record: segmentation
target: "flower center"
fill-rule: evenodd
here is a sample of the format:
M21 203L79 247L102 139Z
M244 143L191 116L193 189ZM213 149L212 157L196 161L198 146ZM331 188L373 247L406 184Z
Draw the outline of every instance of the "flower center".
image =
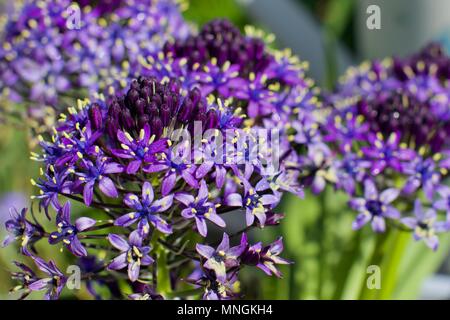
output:
M380 201L376 200L370 200L366 203L366 207L369 212L374 216L381 216L382 214L382 204Z

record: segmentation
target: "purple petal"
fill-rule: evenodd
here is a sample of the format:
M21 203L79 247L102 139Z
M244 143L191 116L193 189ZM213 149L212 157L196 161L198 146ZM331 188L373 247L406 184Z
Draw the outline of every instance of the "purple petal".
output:
M229 247L229 237L225 232L223 235L223 238L221 242L217 248L217 251L228 251Z
M85 204L89 207L92 202L93 194L93 190L95 181L91 181L87 183L86 183L83 190L83 195Z
M90 218L84 217L80 217L82 218L78 218L75 222L75 226L78 231L83 231L90 228L96 224L96 220Z
M231 193L233 194L228 195L225 200L226 205L236 207L241 207L243 203L242 197L240 194L236 193Z
M407 218L402 218L401 221L405 226L409 227L409 228L414 230L416 228L417 224L417 219L416 219L412 217L405 217Z
M61 216L64 221L70 224L71 218L70 220L71 210L71 206L70 202L66 202L63 207L62 206L60 213L61 211Z
M380 233L384 232L386 227L384 218L378 216L374 216L372 220L372 228L375 232Z
M154 192L151 184L150 183L146 181L147 182L144 182L142 189L142 199L148 203L152 203L154 198Z
M147 266L152 264L154 261L155 260L148 255L146 255L141 258L141 265Z
M198 231L201 236L206 237L207 235L207 227L205 219L195 217L197 218L195 219L197 228Z
M209 246L200 244L196 244L196 249L198 253L202 256L207 259L211 258L214 254L215 253L215 249Z
M171 173L167 176L166 176L162 183L161 192L163 196L165 196L169 194L172 190L175 185L176 179L176 175L175 173Z
M179 193L175 195L175 199L180 202L182 203L186 206L188 206L195 201L195 199L192 195L184 193Z
M128 250L130 247L127 241L118 235L116 234L109 234L108 237L109 242L117 249L123 252Z
M126 169L126 173L129 174L136 174L136 173L139 169L142 163L142 161L140 160L136 160L129 162Z
M432 236L424 238L426 245L434 251L436 251L438 248L439 244L439 240L437 236L435 235Z
M388 204L394 201L398 196L400 192L398 189L392 188L391 188L384 190L380 195L380 201L383 203Z
M221 166L217 166L216 169L216 186L221 189L225 182L226 173L226 169L225 168Z
M208 189L205 181L203 179L200 184L200 186L198 194L198 198L201 199L207 199L209 195L208 194Z
M48 285L49 279L40 279L28 285L28 288L33 291L39 291L45 289Z
M378 192L375 185L373 181L369 179L366 179L364 182L364 195L365 199L370 200L374 200L378 198Z
M215 213L210 213L207 219L211 221L217 225L223 228L227 225L226 224L225 222L220 216Z
M87 252L77 237L73 237L69 245L68 244L68 248L75 256L82 257L87 256Z
M279 202L279 198L278 197L274 195L267 194L262 196L261 195L260 201L261 201L263 205L274 205Z
M214 164L214 162L210 161L209 161L201 164L197 169L195 175L196 178L199 179L203 178L206 174L210 171Z
M361 213L362 214L358 214L355 220L352 225L353 230L358 230L360 229L371 220L371 216L370 215Z
M129 237L129 242L132 246L141 247L142 245L142 240L143 240L138 230L132 231Z
M126 267L127 265L127 254L125 251L118 256L114 258L108 266L107 268L110 270L120 270Z
M122 173L124 169L122 165L117 163L109 163L104 166L103 174L107 174Z
M181 175L186 182L192 187L194 188L198 188L198 182L191 173L190 173L186 170L184 170Z
M159 212L163 212L169 209L172 205L174 196L172 195L168 195L161 199L154 202L153 201L152 207L156 208L156 211Z
M118 196L118 192L112 180L108 177L102 177L99 182L99 187L103 194L104 194L109 197L113 198L117 198Z

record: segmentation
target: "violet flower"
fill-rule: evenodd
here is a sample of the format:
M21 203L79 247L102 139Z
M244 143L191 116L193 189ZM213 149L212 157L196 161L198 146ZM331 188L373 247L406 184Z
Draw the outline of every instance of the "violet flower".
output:
M134 282L138 280L141 266L147 266L153 263L154 261L149 255L151 248L148 246L142 246L142 239L137 232L131 232L128 242L121 237L115 234L110 234L108 237L109 242L117 249L121 251L120 255L113 259L108 266L108 269L113 270L120 270L128 267L128 276L130 281Z
M62 241L69 250L75 255L80 257L87 256L87 252L80 241L78 237L79 233L87 230L92 227L96 224L96 220L86 217L82 217L77 219L74 224L72 224L70 214L71 216L71 207L70 202L66 202L63 207L59 210L56 222L58 229L57 231L51 233L49 239L49 243L53 245Z
M387 189L380 193L379 194L373 181L367 179L364 183L364 198L354 198L350 201L350 205L353 209L358 211L359 213L356 219L353 223L353 229L356 230L361 228L366 224L370 222L373 230L376 232L384 232L386 228L385 220L386 218L393 219L400 219L400 212L390 204L399 196L399 190L393 188Z
M37 280L29 284L28 288L32 291L37 291L46 290L44 297L47 300L54 300L58 299L67 281L67 277L61 272L53 261L45 262L42 258L32 256L33 260L40 270L48 275L48 277Z
M216 205L213 203L208 201L209 195L206 183L204 180L201 180L200 186L197 197L195 197L189 194L179 193L175 195L175 199L183 204L186 208L181 211L181 215L186 219L190 219L194 218L195 220L198 232L205 238L207 234L207 229L206 220L208 220L223 228L226 225L224 220L216 213Z
M225 282L226 280L227 269L240 265L238 259L244 249L241 245L230 247L228 234L224 233L223 237L221 242L216 249L207 245L197 244L196 247L197 252L206 260L203 265L206 268L214 271L217 278L220 282Z
M450 223L447 221L437 221L437 214L435 210L430 208L425 211L424 210L420 201L417 199L414 204L414 211L415 217L406 217L401 219L401 222L414 231L413 236L416 241L422 240L425 241L426 245L435 251L437 250L439 245L439 241L437 233L445 232L450 230Z
M115 221L115 225L126 227L138 221L138 229L142 237L148 235L150 228L150 223L161 232L168 234L172 233L172 227L158 214L168 210L172 205L174 195L169 195L154 201L154 192L152 186L149 182L144 182L142 189L141 200L135 194L127 194L124 199L124 203L130 208L137 210L121 216Z
M27 218L27 214L28 208L23 208L19 213L14 207L9 210L11 219L7 220L5 223L5 229L9 233L5 238L2 243L3 247L7 246L18 239L21 244L21 248L23 249L29 246L33 246L34 243L42 238L44 234L44 232L41 226L35 223L30 222Z

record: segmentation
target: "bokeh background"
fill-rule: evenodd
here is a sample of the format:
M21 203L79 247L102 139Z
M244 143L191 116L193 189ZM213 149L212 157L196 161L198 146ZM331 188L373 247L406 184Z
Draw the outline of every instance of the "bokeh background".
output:
M431 41L438 41L450 50L450 0L444 0L269 0L191 0L184 14L187 19L200 25L214 18L223 17L229 19L241 28L248 24L252 24L276 36L275 45L280 48L289 47L303 60L310 61L310 75L321 86L330 90L347 67L367 59L380 58L391 55L403 56L412 53ZM354 215L345 206L346 197L333 194L333 202L325 200L331 194L330 190L323 195L327 208L321 208L316 198L307 196L305 200L285 199L282 205L287 217L278 229L265 230L260 237L272 240L278 234L283 235L286 245L286 256L297 263L282 269L285 277L281 280L271 279L254 272L245 274L241 285L249 298L268 299L304 299L333 298L356 299L360 288L355 287L364 273L365 245L370 246L371 239L363 234L348 232ZM0 237L5 237L4 222L8 217L8 207L24 207L33 191L29 181L38 174L37 167L28 157L30 149L28 133L21 129L22 123L0 124ZM431 255L424 246L411 246L407 248L406 259L399 271L400 280L392 297L405 299L422 298L450 299L450 264L447 258L450 246L450 237L443 237L440 251ZM16 247L0 248L0 299L9 299L8 291L12 285L9 279L10 262L17 257ZM369 30L366 25L368 5L377 4L381 10L381 30ZM345 254L355 254L349 246L367 238L368 244L363 243L356 258L360 265L346 266ZM48 251L48 255L57 260L65 260L58 252ZM3 13L13 4L9 1L1 1ZM330 213L326 219L320 219L323 209ZM421 261L412 268L411 261ZM439 270L431 277L430 270Z

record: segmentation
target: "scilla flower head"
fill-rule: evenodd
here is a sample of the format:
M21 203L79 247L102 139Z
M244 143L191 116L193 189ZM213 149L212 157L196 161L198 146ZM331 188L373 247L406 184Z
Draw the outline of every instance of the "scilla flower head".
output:
M352 207L361 212L353 225L356 229L371 221L374 231L383 232L387 225L410 228L415 232L415 239L424 239L431 248L437 249L438 239L431 230L435 224L440 233L448 227L445 208L441 205L442 186L448 174L448 168L445 163L450 146L447 138L450 131L450 98L448 86L450 59L439 45L431 44L419 53L403 59L388 59L363 63L360 67L350 69L335 92L329 98L332 109L325 128L327 140L333 148L339 180L335 186L344 190L353 197ZM411 215L417 218L407 217Z
M247 27L243 33L229 21L222 19L217 19L209 22L185 39L169 40L164 46L164 52L139 58L147 74L159 77L175 77L180 80L181 86L188 90L198 86L203 94L227 100L232 99L234 105L242 109L242 113L247 115L246 121L265 129L277 129L280 134L280 144L281 156L280 167L284 169L276 172L268 179L267 183L284 190L294 191L297 195L302 196L300 185L311 185L316 175L321 169L328 170L328 165L316 158L310 148L325 147L321 138L317 113L321 105L317 97L319 93L312 80L306 76L308 65L292 54L290 50L276 50L271 48L270 43L273 39L273 35L267 35L252 27ZM299 177L302 170L303 177Z
M33 119L51 117L54 113L51 109L64 110L75 102L77 97L104 91L114 91L124 89L129 79L139 74L138 53L147 54L160 50L167 39L187 36L188 28L181 16L179 3L171 0L143 1L127 0L114 2L80 1L79 3L68 0L49 1L35 0L27 0L6 18L5 32L1 34L2 44L0 51L0 82L2 99L6 102L2 115L28 113Z
M130 290L143 294L136 284L143 281L151 286L146 289L165 297L176 297L177 293L195 286L193 295L229 299L239 295L228 286L238 280L239 271L247 264L243 262L246 245L239 244L239 236L251 229L277 224L274 211L283 191L268 176L266 161L279 158L274 132L267 132L249 122L231 100L205 99L199 86L186 91L176 78L158 79L154 77L141 77L131 81L125 95L119 95L108 101L81 101L62 115L50 136L40 137L41 153L31 155L34 159L42 163L41 176L32 182L40 192L34 198L40 207L55 224L54 230L40 230L38 242L48 237L48 244L67 250L79 261L92 256L100 262L83 279L89 279L90 283L106 279L113 281L125 278ZM229 233L225 215L233 215L246 225L240 232ZM70 204L75 202L84 207L83 216L76 216ZM25 244L24 254L40 263L39 251L31 253ZM285 260L272 259L270 266L273 273L280 277L277 265ZM198 279L185 281L183 276L194 270L200 275ZM65 275L53 266L49 268L62 280ZM213 239L218 229L223 241L219 244ZM276 255L281 253L280 239L273 246L277 246ZM25 210L16 220L27 221ZM59 285L50 297L55 298L61 290Z

